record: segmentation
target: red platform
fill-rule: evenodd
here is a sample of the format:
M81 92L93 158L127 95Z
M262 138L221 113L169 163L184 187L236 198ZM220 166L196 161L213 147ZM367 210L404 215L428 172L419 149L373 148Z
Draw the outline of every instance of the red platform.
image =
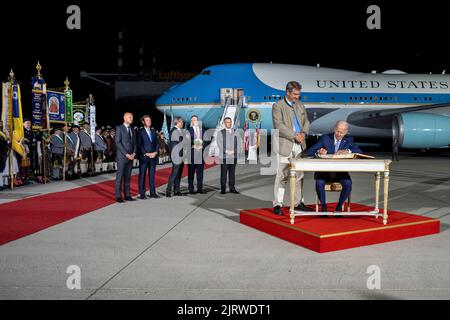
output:
M280 216L275 215L272 208L246 210L240 211L240 222L274 236L291 242L317 252L321 253L405 239L440 233L440 221L436 219L390 210L387 225L383 225L381 213L377 219L371 216L345 216L341 218L332 217L326 218L315 216L296 217L294 225L290 225L289 208L282 208L284 215ZM373 210L373 208L358 204L352 204L352 211L366 211ZM335 207L335 204L329 204L329 210Z

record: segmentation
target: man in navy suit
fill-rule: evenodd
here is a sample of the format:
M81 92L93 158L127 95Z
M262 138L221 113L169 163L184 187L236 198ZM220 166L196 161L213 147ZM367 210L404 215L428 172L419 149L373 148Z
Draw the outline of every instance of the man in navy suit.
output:
M172 197L172 187L175 196L181 196L183 195L180 190L180 184L182 176L184 166L185 148L185 140L183 136L185 133L183 128L185 123L181 117L175 117L174 122L174 126L170 132L170 144L172 164L172 170L168 182L166 192L166 197Z
M144 127L139 130L138 135L139 168L139 193L142 200L146 199L146 176L148 170L148 177L150 188L150 198L159 198L155 190L155 174L158 154L159 152L159 141L155 131L151 127L152 122L150 115L144 115L141 119Z
M116 157L117 165L117 169L115 185L115 194L117 202L123 202L121 195L123 184L123 191L125 195L125 200L130 201L134 201L135 199L131 197L130 187L130 183L133 161L136 155L136 136L131 126L133 122L133 115L128 112L124 114L124 123L121 125L116 127L116 134L115 139L117 151Z
M205 142L203 141L204 131L205 131L200 125L198 117L194 114L191 118L191 125L188 132L190 138L191 144L191 156L190 162L188 165L188 186L190 194L195 194L194 189L194 175L197 174L197 193L203 194L206 193L203 189L203 178L204 166L203 151L205 147Z
M348 123L344 121L338 121L335 126L334 133L323 135L317 143L306 152L311 156L315 155L336 154L359 153L363 151L355 144L352 137L348 135ZM352 188L352 182L350 176L347 172L315 172L316 187L316 191L321 203L322 213L327 211L325 192L325 186L326 182L339 182L343 186L335 212L342 212L343 205L350 193Z

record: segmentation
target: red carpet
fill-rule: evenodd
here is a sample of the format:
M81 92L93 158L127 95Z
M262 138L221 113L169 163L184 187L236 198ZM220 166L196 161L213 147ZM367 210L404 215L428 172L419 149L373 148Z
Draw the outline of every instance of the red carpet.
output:
M0 204L0 245L20 238L79 216L107 206L115 203L115 195L114 197L115 184L114 180L104 182L65 191L52 193L2 204ZM155 180L156 187L166 184L171 171L171 167L157 170ZM132 195L138 194L138 175L133 175L131 181L131 189ZM187 166L184 167L183 177L187 176ZM212 165L205 164L205 169L210 168Z
M389 216L387 225L383 225L381 215L377 218L369 216L357 216L337 218L324 218L312 216L296 217L294 225L290 225L289 208L283 208L284 216L273 215L272 208L245 210L240 212L240 222L264 232L320 253L399 240L433 234L440 232L440 220L389 210ZM367 211L374 209L363 205L352 203L352 211ZM329 204L330 208L334 208L336 204Z

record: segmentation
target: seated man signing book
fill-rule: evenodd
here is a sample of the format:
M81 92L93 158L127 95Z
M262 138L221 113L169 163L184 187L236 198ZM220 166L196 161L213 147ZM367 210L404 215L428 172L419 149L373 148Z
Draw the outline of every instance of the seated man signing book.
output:
M312 156L316 155L337 154L362 153L361 149L354 143L353 138L348 134L348 123L344 121L338 121L335 126L334 133L323 135L317 143L307 151L308 155ZM352 182L348 172L315 172L316 187L316 191L321 203L321 211L326 213L327 209L325 191L325 184L328 182L339 182L342 186L342 190L340 194L339 201L336 207L335 211L340 213L343 209L343 205L351 192L352 186Z

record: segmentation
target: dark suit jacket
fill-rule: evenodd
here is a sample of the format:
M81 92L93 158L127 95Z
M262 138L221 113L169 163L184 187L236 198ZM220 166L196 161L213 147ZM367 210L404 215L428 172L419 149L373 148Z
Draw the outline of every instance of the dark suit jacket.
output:
M190 127L189 130L190 135L191 139L191 146L195 145L194 144L194 138L195 136L193 127ZM205 131L205 129L203 128L201 128L201 133L200 131L201 137L201 138L203 141L203 148L207 147L206 146L206 142L203 139Z
M126 128L124 124L116 127L116 132L115 139L117 152L116 156L116 160L118 161L129 160L126 158L126 154L131 154L136 153L137 149L137 145L136 140L137 140L136 133L133 129L131 129L132 135L132 139L130 139L129 135Z
M316 144L307 151L308 155L312 156L315 155L318 150L322 148L326 149L328 154L335 154L334 137L334 133L330 133L322 136ZM316 180L317 179L322 179L326 181L339 181L345 179L350 179L349 173L345 172L340 172L336 173L332 172L316 172L314 176ZM354 143L353 138L349 135L347 135L342 138L339 148L339 150L345 150L349 149L353 153L362 153L361 149Z
M151 137L151 142L150 139L145 128L141 128L138 132L138 145L139 159L145 159L144 154L149 153L157 152L159 156L159 140L154 129L150 129Z
M183 132L186 132L182 129L178 129L175 127L173 127L170 132L170 149L171 153L177 145L181 143L184 144L184 141ZM183 148L180 148L179 155L181 157L183 157L184 153L183 152Z
M234 142L234 156L232 157L226 155L227 145L228 142L232 142L230 137L227 138L231 141L227 141L227 139L226 129L222 129L219 133L220 137L218 136L217 142L219 149L220 158L223 159L229 158L233 158L236 160L238 157L238 140L237 136L233 134ZM235 130L232 129L232 132L235 133Z
M322 148L326 149L328 154L335 154L334 137L334 132L329 134L323 135L315 145L309 149L308 148L307 154L311 156L315 155L318 150ZM341 141L339 148L339 150L345 150L349 149L353 153L362 153L361 149L355 144L352 136L346 134Z

